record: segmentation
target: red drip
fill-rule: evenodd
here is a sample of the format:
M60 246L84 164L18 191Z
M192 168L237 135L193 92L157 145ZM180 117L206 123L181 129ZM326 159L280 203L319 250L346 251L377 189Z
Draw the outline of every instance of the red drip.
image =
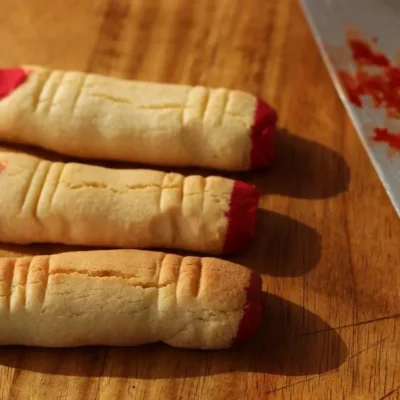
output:
M276 111L260 99L258 98L255 112L253 125L251 129L251 158L250 165L251 169L254 169L267 166L273 163L275 159L275 141L277 117Z
M372 139L377 142L384 142L388 144L390 148L394 149L395 150L400 151L400 133L396 134L389 131L388 129L384 128L375 128L374 131L374 135Z
M262 294L262 282L261 277L257 272L252 272L250 279L248 288L246 290L246 302L244 308L244 312L241 321L240 321L236 337L232 340L232 345L238 345L244 342L254 335L259 330L262 320L263 313Z
M358 107L362 107L362 105L360 97L361 94L358 85L353 76L349 73L345 71L339 71L338 73L341 81L347 93L350 102Z
M350 73L346 71L339 71L339 76L351 102L358 107L362 108L361 96L369 96L376 108L384 108L388 117L395 118L400 118L400 68L391 64L388 58L382 53L373 49L370 43L360 39L348 39L348 44L351 49L353 59L356 69L356 73Z
M223 251L225 253L231 253L247 246L253 239L255 235L256 216L260 194L259 190L253 186L240 181L235 181L232 192L230 202L230 207L227 214L228 220L228 226Z
M370 44L360 39L349 39L348 43L352 51L353 59L357 61L361 65L372 66L387 67L391 66L389 60L384 53L374 50L371 48Z
M8 95L16 89L20 85L25 81L27 77L27 72L20 68L16 68L14 69L0 69L0 100Z
M383 109L387 117L400 119L400 67L393 65L385 54L373 48L374 46L366 41L359 38L348 38L348 44L352 52L353 62L356 68L356 73L351 73L344 71L339 71L339 76L346 92L351 103L362 109L362 105L361 96L369 96L375 108L379 109ZM372 139L376 142L385 142L393 150L400 151L400 133L390 132L387 128L381 127L376 127ZM371 38L376 45L378 38Z

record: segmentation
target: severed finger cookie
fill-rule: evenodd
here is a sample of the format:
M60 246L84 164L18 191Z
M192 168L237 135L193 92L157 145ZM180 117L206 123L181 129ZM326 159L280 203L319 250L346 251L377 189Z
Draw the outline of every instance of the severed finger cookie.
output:
M259 328L262 317L261 276L242 266L212 258L184 257L164 253L135 250L108 250L83 252L63 253L58 255L0 259L0 345L23 345L47 347L70 347L92 345L130 346L161 341L176 347L207 349L227 348L249 339Z
M207 253L230 253L246 246L254 238L259 191L252 186L242 182L218 177L185 176L175 173L168 173L151 170L129 169L123 170L73 163L52 162L30 155L8 151L0 151L0 241L20 244L39 243L54 243L125 248L172 248L197 251Z
M274 159L274 143L277 115L273 109L255 96L241 91L190 86L132 81L81 72L54 70L34 66L12 69L0 69L0 140L37 146L62 154L91 159L115 160L158 165L193 166L236 171L253 169L271 164Z

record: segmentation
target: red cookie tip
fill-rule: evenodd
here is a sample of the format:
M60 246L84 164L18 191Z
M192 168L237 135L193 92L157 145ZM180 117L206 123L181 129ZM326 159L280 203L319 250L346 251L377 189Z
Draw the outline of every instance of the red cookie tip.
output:
M14 68L12 69L0 69L0 100L8 95L13 91L20 85L25 82L27 77L27 73L24 69L20 68Z
M250 165L251 169L254 169L271 165L275 159L275 140L276 132L277 114L275 110L266 103L260 99L257 99L257 103L254 118L254 122L251 128L251 156Z
M244 342L250 338L259 330L262 320L263 311L262 296L262 283L261 276L257 273L253 271L249 281L249 285L246 290L246 301L243 312L243 315L240 321L236 337L232 340L232 346L238 345Z
M253 186L240 181L235 181L232 192L230 202L230 207L227 213L228 221L228 227L223 248L223 253L231 253L247 246L253 239L255 235L256 216L260 194L259 190Z

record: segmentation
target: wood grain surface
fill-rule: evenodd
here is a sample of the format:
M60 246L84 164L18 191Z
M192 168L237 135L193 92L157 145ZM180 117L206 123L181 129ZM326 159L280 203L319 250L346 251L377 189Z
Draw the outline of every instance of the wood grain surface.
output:
M262 272L266 307L263 328L256 338L242 347L230 351L208 352L178 350L162 344L136 348L35 349L31 348L1 348L0 353L0 399L362 399L394 399L400 397L400 224L333 87L296 0L107 0L54 0L1 0L0 5L0 65L40 64L67 69L76 69L135 79L218 86L250 91L270 102L279 111L279 163L268 171L239 176L257 185L264 193L257 238L250 250L231 258ZM2 245L0 255L57 252L60 246L21 247Z

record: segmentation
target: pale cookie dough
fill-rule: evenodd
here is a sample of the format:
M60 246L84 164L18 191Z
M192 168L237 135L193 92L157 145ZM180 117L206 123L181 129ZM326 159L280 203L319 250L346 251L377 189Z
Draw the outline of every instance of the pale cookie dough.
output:
M0 345L23 345L49 347L68 347L92 345L130 346L161 341L176 347L207 349L226 348L246 340L258 330L262 316L261 279L259 275L242 266L212 258L184 257L156 252L133 250L109 250L57 254L59 255L0 259Z
M26 154L0 150L0 241L23 244L44 242L126 248L175 248L216 254L235 251L247 245L254 237L255 224L259 193L254 187L245 183L217 177L183 176L179 174L137 169L123 170L73 163L52 162Z
M0 69L0 140L37 146L63 154L85 158L116 160L158 165L195 166L227 170L246 170L268 165L274 160L274 140L277 116L273 109L253 95L234 90L132 81L80 72L53 70L35 66L13 69Z

